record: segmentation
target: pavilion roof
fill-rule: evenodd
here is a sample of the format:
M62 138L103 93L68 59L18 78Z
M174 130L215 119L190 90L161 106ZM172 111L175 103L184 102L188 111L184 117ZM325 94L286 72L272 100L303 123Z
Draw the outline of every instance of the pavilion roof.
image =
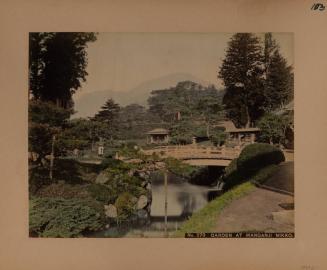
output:
M169 134L169 131L167 129L161 128L157 128L152 130L148 132L147 133L147 134L152 135L165 135Z
M226 132L231 133L235 133L250 132L257 132L261 130L259 128L255 128L255 127L253 128L238 128L230 129L226 129Z

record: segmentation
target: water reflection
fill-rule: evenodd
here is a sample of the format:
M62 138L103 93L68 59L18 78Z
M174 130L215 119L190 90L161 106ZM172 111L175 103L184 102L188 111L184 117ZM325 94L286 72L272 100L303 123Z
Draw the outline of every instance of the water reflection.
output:
M181 226L188 216L202 208L208 203L209 193L209 187L190 184L184 179L173 174L168 174L167 200L168 204L167 210L168 220L167 229L170 236ZM164 175L160 172L155 172L151 174L152 192L152 200L150 214L150 222L147 224L142 226L138 225L132 225L119 228L115 227L109 228L108 230L93 235L93 237L164 237L164 230L165 226L164 219L165 212L164 205L165 198L164 181Z

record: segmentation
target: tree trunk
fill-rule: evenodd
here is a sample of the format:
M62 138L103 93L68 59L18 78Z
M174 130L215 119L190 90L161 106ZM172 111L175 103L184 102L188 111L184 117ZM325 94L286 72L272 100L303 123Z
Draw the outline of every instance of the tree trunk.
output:
M165 213L164 220L164 227L165 237L168 237L168 233L167 226L168 226L167 219L168 200L167 201L168 195L167 189L168 187L168 174L166 170L164 173L164 197L165 195L164 204L164 209Z
M209 138L210 136L210 127L209 123L207 123L206 132L207 137Z
M50 166L49 177L52 182L53 176L53 172L54 156L54 149L55 139L56 139L55 135L53 135L52 140L51 152L50 159Z
M250 118L248 106L246 106L246 114L247 120L245 128L249 128L250 127L251 119Z

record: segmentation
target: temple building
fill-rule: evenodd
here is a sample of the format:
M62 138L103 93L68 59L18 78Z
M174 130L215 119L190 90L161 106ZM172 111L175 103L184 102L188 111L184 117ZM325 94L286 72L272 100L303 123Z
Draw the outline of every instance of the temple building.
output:
M236 143L240 145L241 144L254 143L256 139L257 134L261 131L260 130L259 128L237 128L228 130L224 131L227 133L227 141Z
M148 132L147 133L148 137L147 138L147 143L152 144L165 144L169 142L169 131L166 129L161 128L157 128L152 130Z
M231 121L223 121L217 126L223 127L227 136L226 142L231 143L238 145L253 143L255 142L257 136L260 131L260 129L255 127L247 128L236 128L233 122Z

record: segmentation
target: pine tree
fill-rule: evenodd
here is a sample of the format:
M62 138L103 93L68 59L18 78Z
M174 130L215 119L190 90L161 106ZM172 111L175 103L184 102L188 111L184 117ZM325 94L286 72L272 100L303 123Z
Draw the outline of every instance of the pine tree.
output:
M279 47L273 39L271 33L267 33L265 36L265 86L264 84L265 105L264 107L267 112L271 111L283 106L286 103L290 101L293 97L293 80L292 67L288 65L286 59L282 56L280 52Z
M291 100L293 96L293 79L292 70L291 66L288 66L286 61L281 55L277 49L274 53L271 59L270 66L268 71L266 75L265 86L265 91L266 105L265 107L267 111L271 111L283 106L283 105Z
M248 33L236 33L231 39L229 43L225 58L218 74L218 78L222 78L226 89L226 93L223 100L228 116L235 121L238 126L244 126L248 127L257 119L262 115L262 105L264 101L263 92L264 56L263 55L259 40L254 34Z
M113 135L118 131L119 124L118 121L119 117L120 107L117 103L115 103L113 99L108 99L103 106L102 106L100 111L94 116L94 120L101 123L105 124L104 128L100 132L100 134L104 136L106 138L112 139Z

